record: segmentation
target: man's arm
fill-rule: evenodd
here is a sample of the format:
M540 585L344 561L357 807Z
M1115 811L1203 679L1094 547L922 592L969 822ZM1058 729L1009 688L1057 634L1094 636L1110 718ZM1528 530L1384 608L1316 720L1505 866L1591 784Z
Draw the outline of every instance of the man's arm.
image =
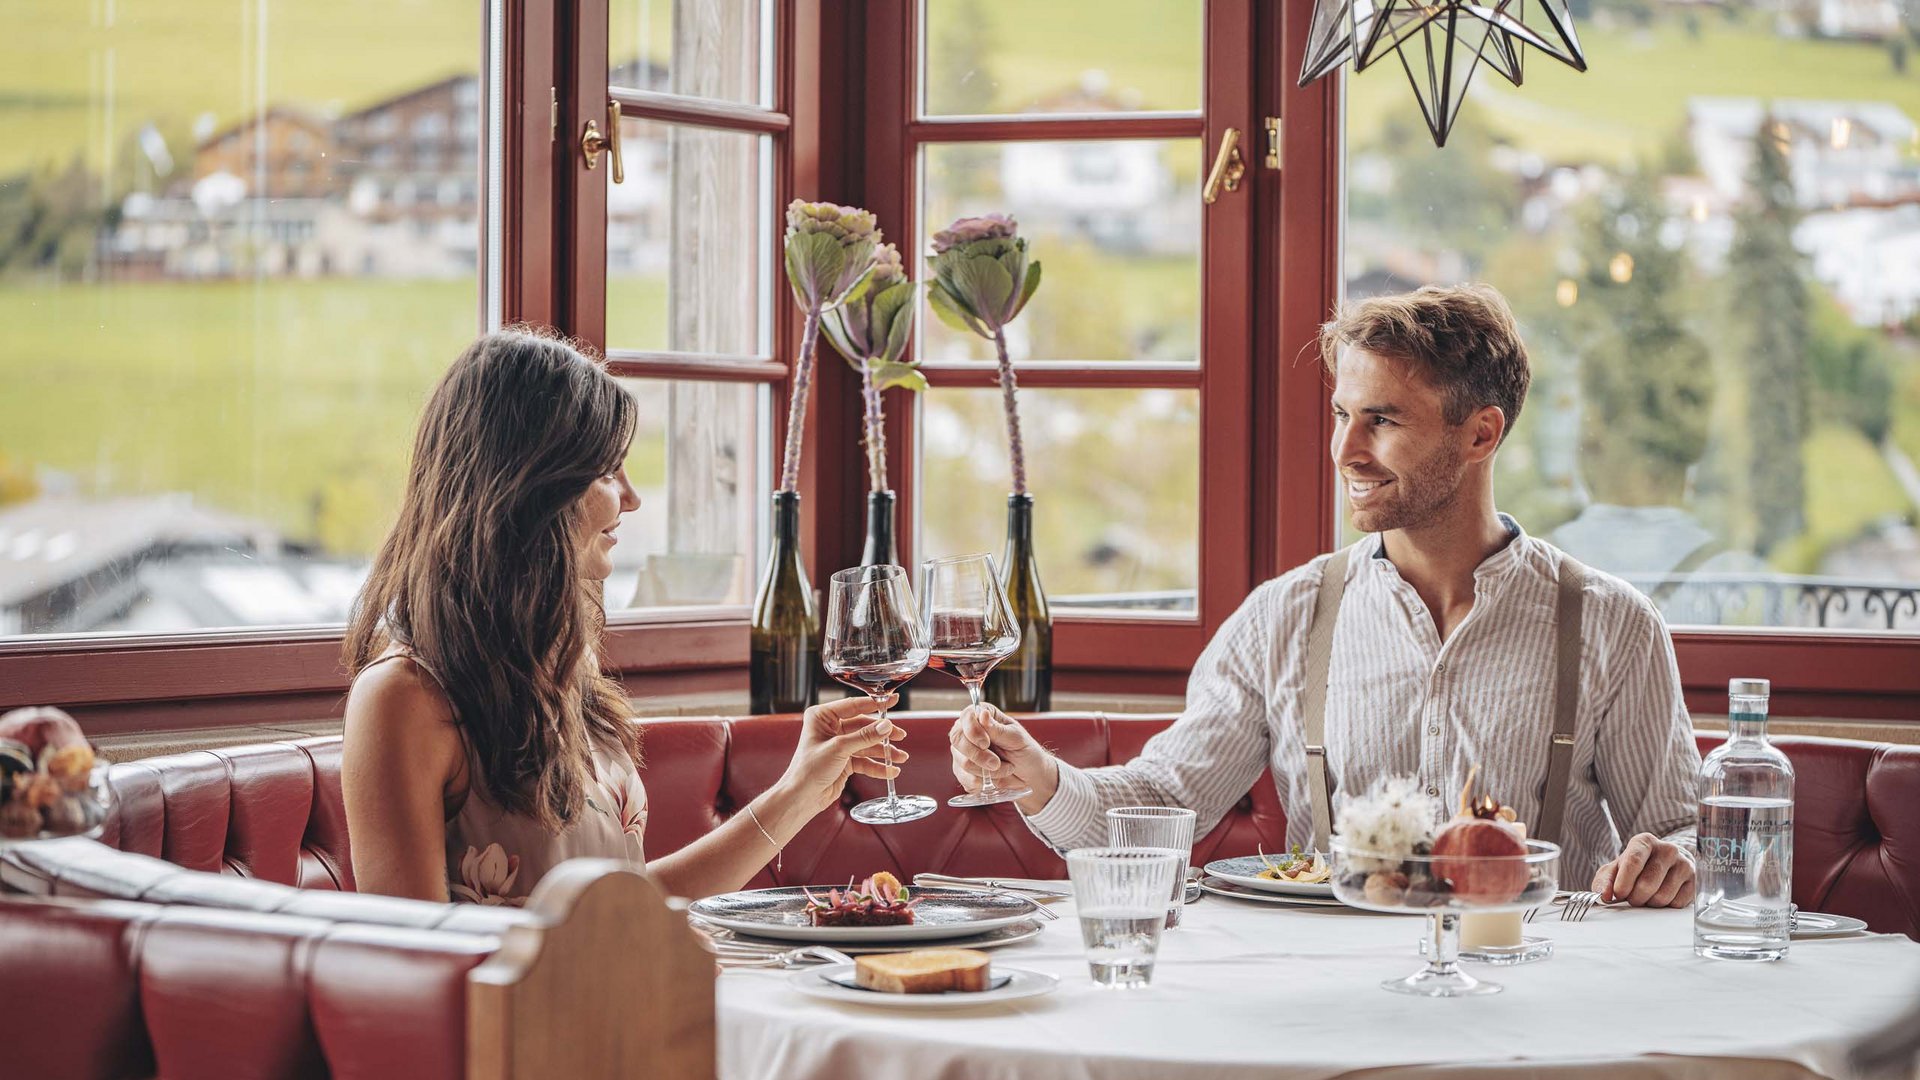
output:
M1021 726L995 711L968 712L956 723L951 736L955 776L971 789L982 769L994 770L997 782L1007 779L1033 786L1035 794L1019 803L1024 818L1038 835L1059 850L1106 844L1105 809L1126 805L1177 805L1196 811L1196 838L1213 827L1266 766L1271 746L1267 715L1277 612L1281 605L1283 579L1258 588L1216 634L1196 664L1188 685L1186 709L1173 725L1149 741L1137 758L1125 765L1081 769L1046 752Z
M1615 819L1630 837L1621 855L1598 870L1592 886L1608 900L1622 898L1637 906L1682 906L1691 902L1694 891L1693 854L1700 758L1684 699L1671 638L1653 603L1636 593L1618 635L1623 651L1612 678L1614 694L1596 733L1595 764L1601 791Z

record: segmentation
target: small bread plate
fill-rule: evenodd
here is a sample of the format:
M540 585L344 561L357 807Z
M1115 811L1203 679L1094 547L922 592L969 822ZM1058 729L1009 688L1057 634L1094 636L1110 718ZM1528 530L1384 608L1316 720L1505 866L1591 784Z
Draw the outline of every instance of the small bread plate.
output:
M860 945L898 944L972 937L1030 920L1039 905L1027 897L1006 893L991 893L962 889L919 888L910 891L917 900L912 924L876 926L813 926L807 911L809 900L801 887L781 887L724 894L697 900L689 908L689 913L713 925L754 937L809 944ZM815 895L825 895L827 888L814 888Z
M1201 878L1198 884L1201 890L1216 895L1236 899L1283 906L1343 909L1347 907L1337 899L1273 893L1250 888L1209 875Z
M789 983L801 993L815 998L863 1005L909 1009L961 1008L995 1004L1046 994L1057 988L1059 980L1055 975L1015 968L996 967L991 971L988 989L980 991L952 991L924 994L907 994L870 990L857 985L853 965L840 964L798 971L789 976Z
M1216 860L1205 865L1204 871L1220 881L1262 892L1282 895L1328 899L1333 899L1331 882L1301 883L1257 876L1270 865L1257 855L1237 858Z
M1798 911L1795 916L1795 923L1789 937L1796 940L1835 937L1867 931L1866 921L1853 917L1805 911Z

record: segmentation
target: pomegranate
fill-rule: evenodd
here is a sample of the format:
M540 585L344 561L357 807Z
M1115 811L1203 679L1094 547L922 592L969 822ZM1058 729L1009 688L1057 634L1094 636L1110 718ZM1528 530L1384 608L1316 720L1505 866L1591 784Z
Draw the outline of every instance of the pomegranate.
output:
M1526 889L1530 874L1529 866L1519 857L1526 853L1526 846L1515 828L1495 819L1466 818L1456 819L1442 829L1432 842L1433 875L1449 882L1452 892L1462 903L1484 905L1507 903Z

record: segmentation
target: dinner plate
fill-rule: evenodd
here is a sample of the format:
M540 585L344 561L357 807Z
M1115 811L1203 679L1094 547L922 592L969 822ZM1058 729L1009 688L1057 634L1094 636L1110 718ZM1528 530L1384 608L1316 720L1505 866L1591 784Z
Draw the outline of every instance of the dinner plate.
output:
M885 944L932 941L968 937L1029 920L1039 905L1025 896L958 889L916 888L910 892L917 900L912 924L888 926L812 926L807 912L808 898L801 887L781 887L724 894L695 901L688 912L715 925L744 934L783 941L835 944ZM828 888L813 888L814 895L824 895Z
M967 937L942 940L939 945L944 948L990 949L1030 940L1041 933L1042 927L1038 920L1031 920ZM908 951L924 946L909 942L896 944L875 943L867 944L842 943L834 946L838 951L851 955L867 955ZM750 942L771 941L751 935L730 932L729 940Z
M905 994L876 991L858 987L853 980L853 965L840 964L798 971L789 976L789 983L801 993L820 999L888 1008L917 1009L960 1008L994 1004L1042 995L1054 991L1059 981L1058 976L1017 968L994 968L990 975L990 988L983 991L952 991L936 994Z
M1205 865L1205 872L1224 882L1261 892L1284 895L1331 899L1333 896L1331 882L1299 883L1259 877L1259 873L1267 868L1267 863L1257 856L1216 860Z
M1339 908L1348 907L1336 899L1312 896L1288 895L1256 890L1211 876L1204 876L1198 882L1200 890L1224 897L1292 907Z
M1805 911L1799 911L1790 938L1795 939L1814 939L1844 935L1865 931L1867 927L1866 921L1853 917Z

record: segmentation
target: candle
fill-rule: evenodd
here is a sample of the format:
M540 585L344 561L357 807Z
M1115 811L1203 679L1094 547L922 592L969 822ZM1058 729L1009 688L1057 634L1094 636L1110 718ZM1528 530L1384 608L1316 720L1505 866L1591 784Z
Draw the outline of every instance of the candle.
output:
M1460 918L1459 947L1462 952L1491 947L1510 947L1522 944L1522 911L1473 912L1463 913Z

